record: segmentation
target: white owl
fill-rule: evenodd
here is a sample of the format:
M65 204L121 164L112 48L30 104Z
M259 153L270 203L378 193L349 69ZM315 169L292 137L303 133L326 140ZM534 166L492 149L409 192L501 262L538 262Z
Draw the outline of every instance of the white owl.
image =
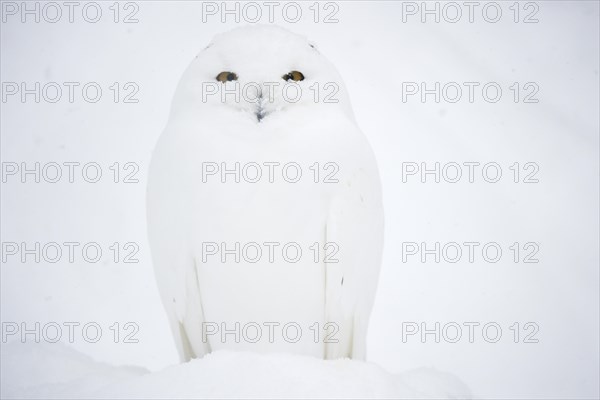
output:
M156 146L150 166L147 199L149 237L158 286L182 361L200 357L219 349L296 353L327 359L345 357L365 360L367 327L379 276L383 239L383 214L380 183L376 162L368 141L356 125L343 82L334 67L304 38L275 26L248 26L219 35L192 61L176 89L169 121Z

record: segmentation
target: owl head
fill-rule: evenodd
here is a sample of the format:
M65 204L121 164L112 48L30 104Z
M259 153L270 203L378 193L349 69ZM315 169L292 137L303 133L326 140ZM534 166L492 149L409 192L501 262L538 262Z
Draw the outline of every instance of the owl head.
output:
M354 118L345 87L339 74L330 62L305 38L277 26L256 25L237 28L217 36L197 55L182 77L175 94L171 116L193 116L205 118L221 118L228 121L239 120L247 123L268 125L272 120L285 118L288 122L301 121L321 113L340 114L350 119Z

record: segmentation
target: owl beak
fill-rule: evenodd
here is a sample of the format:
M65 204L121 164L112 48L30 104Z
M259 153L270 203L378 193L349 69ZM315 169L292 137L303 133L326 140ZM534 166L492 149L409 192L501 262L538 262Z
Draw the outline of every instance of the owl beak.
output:
M260 122L266 116L266 112L264 110L260 109L256 112L257 121Z
M261 91L257 99L256 108L256 112L255 114L257 118L257 121L260 123L263 118L267 115L267 112L264 106L265 106L266 100L263 96Z

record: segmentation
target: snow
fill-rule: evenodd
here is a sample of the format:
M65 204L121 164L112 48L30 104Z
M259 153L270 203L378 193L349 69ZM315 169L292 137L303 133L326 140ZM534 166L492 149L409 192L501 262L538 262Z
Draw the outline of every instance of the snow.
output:
M54 344L44 343L23 344L18 342L13 342L3 346L3 354L1 362L2 369L1 376L3 384L1 394L2 398L73 398L88 397L95 392L123 380L130 380L149 372L143 368L137 367L117 367L95 361L90 357L74 350L67 345L59 342Z
M409 380L405 372L423 367L454 373L479 398L599 398L599 384L599 164L599 11L597 1L539 1L539 24L514 24L510 20L509 2L503 2L506 17L500 23L418 23L418 17L402 24L400 2L340 2L339 24L314 24L309 18L292 25L278 19L280 25L309 37L336 67L346 82L358 124L372 145L382 176L386 231L382 271L369 331L367 359L384 383L398 374L416 387L431 386L431 374ZM122 366L133 365L156 374L197 368L230 355L220 354L180 366L152 272L145 222L145 182L150 153L165 125L176 84L194 55L217 33L236 27L236 23L201 22L199 2L139 2L139 24L114 24L106 2L106 16L100 23L21 23L12 19L0 25L1 81L100 82L106 95L97 103L59 101L55 104L13 101L1 103L1 158L3 162L95 161L102 165L105 179L99 182L20 183L18 177L1 185L1 230L2 242L100 242L104 251L99 263L86 263L79 254L75 262L35 263L30 256L24 264L14 255L0 267L0 310L2 322L32 323L97 322L105 333L97 343L87 343L78 332L68 349L49 343L41 350L29 349L31 335L21 348L0 342L2 369L2 397L48 396L61 391L60 384L75 378L87 394L125 378L131 384L143 374ZM499 103L402 102L402 82L499 81L506 93ZM420 183L418 178L402 183L402 162L499 162L507 178L497 183ZM435 242L498 241L506 254L500 262L420 263L417 258L402 263L401 242ZM501 324L503 336L497 344L484 341L479 328L472 344L464 334L459 343L420 341L418 334L402 342L402 323L470 322ZM508 166L515 162L536 162L540 167L538 184L513 184ZM508 245L532 241L540 243L538 264L513 263ZM538 104L512 103L508 85L533 81L539 85ZM113 103L109 85L133 81L139 85L138 104ZM109 166L118 161L122 167L128 160L139 164L138 183L113 183ZM109 247L113 243L138 243L137 264L115 263ZM539 343L513 343L513 323L537 322ZM124 323L136 322L138 343L123 343ZM119 321L121 339L115 344L110 326ZM235 391L234 380L219 389ZM293 362L306 367L309 360ZM308 391L309 379L300 388Z
M431 369L422 368L397 375L386 372L375 364L344 359L325 361L313 357L284 354L263 355L249 352L218 351L187 363L171 366L157 372L151 372L139 367L119 367L97 362L63 344L23 344L16 342L5 346L2 361L2 398L210 398L274 398L409 398L413 399L440 398L470 398L469 389L459 380L450 374Z

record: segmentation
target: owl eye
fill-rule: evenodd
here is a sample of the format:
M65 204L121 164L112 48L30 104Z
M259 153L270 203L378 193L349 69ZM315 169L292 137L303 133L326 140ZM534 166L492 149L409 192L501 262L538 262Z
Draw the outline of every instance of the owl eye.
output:
M238 78L237 74L227 71L223 71L217 75L216 80L223 82L237 80Z
M305 77L304 76L301 72L297 71L292 71L287 74L286 74L281 78L287 81L291 80L296 81L300 81L304 80Z

